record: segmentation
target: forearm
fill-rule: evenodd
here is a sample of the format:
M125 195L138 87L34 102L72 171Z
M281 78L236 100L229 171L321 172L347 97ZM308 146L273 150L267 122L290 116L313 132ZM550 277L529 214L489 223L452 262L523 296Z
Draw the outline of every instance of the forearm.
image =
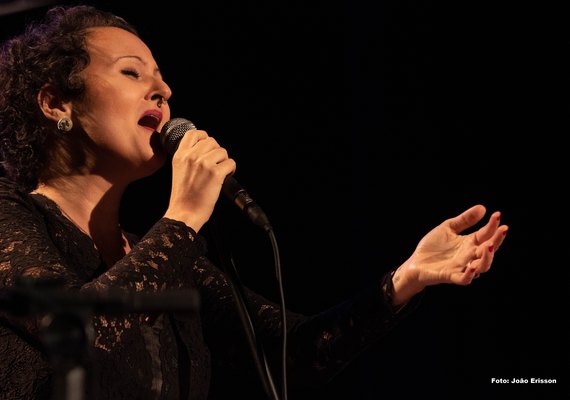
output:
M90 286L96 290L110 288L122 288L139 292L155 292L173 289L180 289L188 278L192 262L205 253L205 248L196 233L182 222L163 218L156 223L149 231L132 249L125 257L103 274L84 287Z

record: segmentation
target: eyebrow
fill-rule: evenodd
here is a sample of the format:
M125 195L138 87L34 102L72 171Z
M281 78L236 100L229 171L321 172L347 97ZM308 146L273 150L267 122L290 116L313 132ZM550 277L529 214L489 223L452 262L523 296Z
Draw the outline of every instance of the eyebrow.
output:
M148 64L142 58L136 55L123 55L125 56L120 56L116 58L113 62L115 63L124 58L134 58L141 62L142 64L146 66ZM160 69L157 66L154 71L154 73L159 75L162 76Z

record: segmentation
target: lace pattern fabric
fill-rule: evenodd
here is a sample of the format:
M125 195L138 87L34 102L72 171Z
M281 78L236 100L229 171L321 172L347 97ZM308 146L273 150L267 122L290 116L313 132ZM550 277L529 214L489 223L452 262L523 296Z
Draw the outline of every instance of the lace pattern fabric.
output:
M165 218L158 221L132 248L126 256L110 268L105 267L91 240L63 215L52 201L42 196L24 193L4 178L0 178L0 291L12 287L19 277L26 276L38 279L61 279L64 289L78 291L116 289L157 294L172 289L198 289L201 307L199 315L192 317L178 313L154 315L133 314L117 316L94 315L91 321L95 337L89 353L97 399L206 399L208 395L212 360L229 368L251 368L249 351L242 333L230 286L224 273L214 266L206 256L204 239L183 223ZM387 295L390 283L377 284L358 296L319 314L310 316L287 312L288 328L288 373L290 385L304 385L327 381L358 355L386 333L414 307L412 302L397 313L391 307ZM50 399L52 369L38 338L38 320L31 318L18 318L0 310L0 399ZM256 328L265 343L272 362L278 363L281 328L280 307L247 289L248 299L254 311Z

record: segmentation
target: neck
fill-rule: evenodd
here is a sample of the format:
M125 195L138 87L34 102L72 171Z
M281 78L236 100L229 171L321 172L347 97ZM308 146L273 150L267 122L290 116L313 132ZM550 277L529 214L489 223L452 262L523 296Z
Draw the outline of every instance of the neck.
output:
M49 180L40 184L35 192L47 196L57 204L64 215L86 234L90 236L108 266L113 265L116 261L124 256L128 250L128 245L124 239L119 221L119 212L122 196L126 188L126 184L121 185L112 183L100 176L94 175L73 175Z

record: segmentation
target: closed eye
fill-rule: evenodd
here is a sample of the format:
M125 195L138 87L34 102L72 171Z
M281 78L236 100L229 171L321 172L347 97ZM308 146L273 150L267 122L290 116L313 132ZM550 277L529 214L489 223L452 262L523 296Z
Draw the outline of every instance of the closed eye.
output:
M140 75L138 71L131 69L123 69L125 70L121 70L121 73L125 75L131 76L137 78L137 79L140 78Z

